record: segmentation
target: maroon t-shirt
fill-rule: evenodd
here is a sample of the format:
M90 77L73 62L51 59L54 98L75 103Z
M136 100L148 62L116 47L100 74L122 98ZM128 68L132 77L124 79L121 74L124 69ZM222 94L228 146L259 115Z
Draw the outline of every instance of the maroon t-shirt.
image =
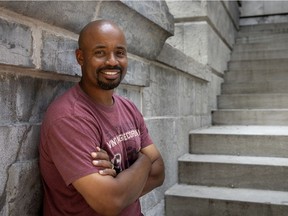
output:
M82 196L76 190L71 183L80 178L99 171L92 163L91 152L95 151L97 146L107 151L111 160L114 164L116 170L120 172L130 167L137 158L137 153L140 149L144 148L153 143L148 133L143 117L134 104L122 97L113 94L114 104L109 107L94 103L81 89L79 85L76 85L52 103L49 107L44 118L41 129L40 152L40 170L42 175L44 190L44 216L63 216L67 215L82 216L99 216L86 202ZM120 216L136 216L141 215L141 209L139 199L136 202L125 209Z

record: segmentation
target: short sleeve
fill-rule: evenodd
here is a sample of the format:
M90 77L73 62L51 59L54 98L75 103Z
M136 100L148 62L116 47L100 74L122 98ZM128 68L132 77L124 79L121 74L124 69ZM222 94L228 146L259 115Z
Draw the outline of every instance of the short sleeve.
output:
M65 117L58 120L50 127L47 136L47 142L46 142L48 151L52 160L67 186L76 180L82 177L92 173L98 172L98 169L92 165L92 159L90 155L92 151L95 151L97 144L97 130L93 131L93 127L89 122L82 118L72 117Z

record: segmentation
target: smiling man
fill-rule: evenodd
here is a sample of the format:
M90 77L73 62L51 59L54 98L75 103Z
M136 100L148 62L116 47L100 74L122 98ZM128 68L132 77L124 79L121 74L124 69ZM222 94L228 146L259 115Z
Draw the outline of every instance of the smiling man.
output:
M114 94L114 90L123 79L127 71L128 60L125 36L121 29L111 21L99 20L87 24L80 33L78 42L79 47L76 51L76 57L82 71L81 81L53 102L47 110L41 129L40 156L40 168L43 180L44 194L44 216L103 216L107 215L134 216L142 216L139 197L147 193L162 184L164 180L164 165L162 157L152 141L145 124L143 117L134 104L126 99Z

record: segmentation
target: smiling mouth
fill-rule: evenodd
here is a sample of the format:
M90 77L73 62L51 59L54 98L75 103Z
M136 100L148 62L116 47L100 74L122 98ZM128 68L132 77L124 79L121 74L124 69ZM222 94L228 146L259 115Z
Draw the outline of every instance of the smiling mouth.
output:
M121 72L119 71L101 71L103 78L105 78L107 80L114 80L119 79Z
M113 71L115 72L109 71L105 71L107 72L101 72L107 75L116 75L120 72Z

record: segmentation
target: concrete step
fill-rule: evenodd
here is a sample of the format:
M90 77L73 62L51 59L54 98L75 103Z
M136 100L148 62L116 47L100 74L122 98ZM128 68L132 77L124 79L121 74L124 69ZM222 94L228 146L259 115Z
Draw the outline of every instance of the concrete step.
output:
M237 188L246 188L288 191L288 183L287 179L288 173L288 158L270 157L254 157L242 156L220 155L213 155L185 154L178 159L178 183L184 184L226 187Z
M223 94L219 96L218 95L217 101L219 110L220 109L288 109L288 93L287 94ZM288 92L288 88L287 87L287 92Z
M288 33L288 23L273 23L269 24L263 24L251 25L241 26L240 28L239 35L244 34L259 33L263 34L272 33Z
M230 82L232 83L224 82L222 85L222 94L263 94L283 94L288 93L288 89L287 80L282 80L284 81L262 82L248 82L236 83Z
M272 70L253 70L233 71L229 71L224 74L224 81L225 79L224 86L226 83L228 84L232 82L234 83L251 82L267 82L265 83L270 82L279 81L283 81L287 82L288 80L288 68L281 70L270 69Z
M261 60L278 59L282 59L287 60L288 58L288 49L286 50L270 50L266 51L264 50L260 51L256 51L238 52L232 52L231 59L232 61L251 60Z
M191 131L189 137L189 152L193 154L211 154L230 155L245 156L280 157L288 157L288 126L256 126L230 125L228 126L214 126L206 128L203 128Z
M282 59L275 59L271 60L250 60L234 61L230 61L228 64L228 70L231 71L235 70L239 71L239 70L243 71L250 70L270 70L268 71L275 70L287 70L288 66L288 61L286 61Z
M239 44L235 44L233 48L233 52L231 53L237 52L241 52L258 51L266 51L283 50L288 50L288 43L284 43L275 41L267 43L255 43Z
M217 187L185 185L176 184L165 192L165 208L166 216L222 216L226 215L233 216L287 216L288 208L288 193L279 191L256 190L248 189L236 189Z
M256 33L254 34L249 34L246 36L237 37L236 39L236 43L239 44L256 43L267 43L275 41L285 43L285 40L287 43L288 35L287 33L283 34L284 33L274 34L268 34Z
M288 126L288 109L252 109L223 109L221 110L217 110L212 112L212 124L215 125L279 125Z

